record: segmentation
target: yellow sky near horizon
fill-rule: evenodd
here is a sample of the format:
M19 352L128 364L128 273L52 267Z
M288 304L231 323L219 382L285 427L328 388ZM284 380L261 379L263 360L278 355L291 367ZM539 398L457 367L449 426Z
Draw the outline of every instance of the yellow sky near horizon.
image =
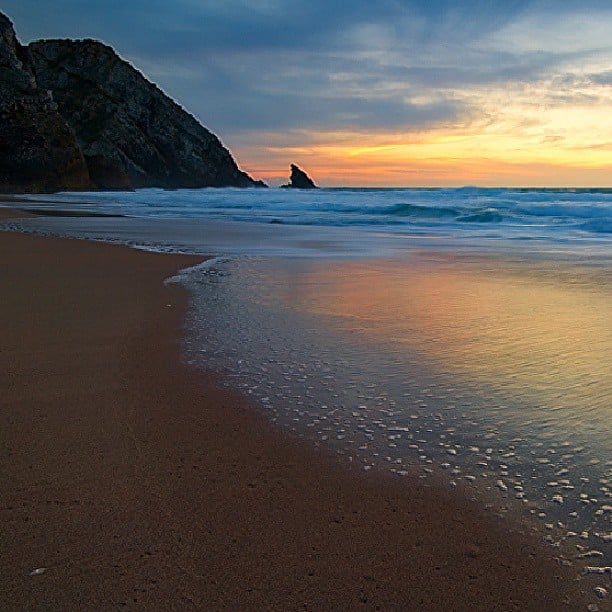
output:
M562 87L552 79L545 83L488 88L469 92L470 117L459 119L455 124L437 125L406 133L392 133L348 131L304 131L293 140L306 142L303 146L276 144L269 146L235 146L235 153L245 169L273 184L286 180L286 169L291 162L303 166L318 183L327 186L457 186L473 184L487 186L526 186L611 187L612 180L612 86L582 82Z
M611 8L566 7L565 11L533 7L525 11L509 11L498 24L499 8L491 5L480 26L471 31L472 12L458 15L451 9L433 24L405 20L400 23L348 24L332 47L287 48L281 55L275 47L261 49L257 55L241 48L206 58L194 70L163 61L147 66L162 81L175 77L183 83L188 107L196 109L211 96L197 96L193 85L204 65L215 68L206 78L219 79L223 87L235 83L239 94L210 101L211 113L195 114L221 137L245 172L274 186L287 182L291 162L300 165L321 186L435 186L612 187L612 44L608 33L612 22ZM252 73L257 82L244 85Z

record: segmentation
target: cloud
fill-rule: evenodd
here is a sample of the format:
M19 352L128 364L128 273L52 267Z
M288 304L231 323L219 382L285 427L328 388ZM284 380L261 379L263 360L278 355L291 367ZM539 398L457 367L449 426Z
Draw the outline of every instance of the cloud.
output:
M589 76L590 80L594 83L601 85L609 86L612 85L612 70L607 70L602 72L591 74Z
M102 3L83 0L59 0L42 4L39 0L4 0L4 9L15 19L24 38L62 35L95 36L121 43L124 52L177 57L187 52L233 52L247 49L253 52L265 49L337 50L372 45L375 41L370 34L382 34L382 43L389 39L413 43L417 46L432 45L477 38L512 21L517 11L529 5L528 0L468 0L458 3L454 0L411 1L407 0L353 0L348 10L345 0L294 0L290 2L278 0L176 0L170 3L165 0L106 0Z
M414 2L354 0L348 11L344 0L296 0L290 3L277 0L182 0L171 4L160 0L107 1L103 4L72 0L41 4L36 0L8 0L6 9L14 18L24 39L47 36L97 37L110 44L204 122L225 132L298 128L370 130L383 129L410 130L438 121L447 122L465 116L468 110L451 89L470 81L485 82L497 68L484 66L482 54L471 54L465 43L508 22L516 10L527 4L522 1L493 3L483 0ZM464 63L456 61L460 55L469 56Z

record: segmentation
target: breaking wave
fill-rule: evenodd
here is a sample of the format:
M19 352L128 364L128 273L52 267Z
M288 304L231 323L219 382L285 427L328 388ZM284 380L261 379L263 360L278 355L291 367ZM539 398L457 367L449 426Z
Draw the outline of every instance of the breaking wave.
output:
M368 228L396 233L400 231L433 232L437 234L468 235L472 236L495 229L495 236L512 239L561 241L584 240L585 235L597 240L608 240L612 230L612 189L512 189L465 187L454 189L431 188L427 189L321 189L308 191L279 189L210 189L169 191L150 189L127 193L67 193L45 196L45 202L38 200L31 205L38 209L45 207L87 211L91 213L121 215L140 218L195 219L290 225Z

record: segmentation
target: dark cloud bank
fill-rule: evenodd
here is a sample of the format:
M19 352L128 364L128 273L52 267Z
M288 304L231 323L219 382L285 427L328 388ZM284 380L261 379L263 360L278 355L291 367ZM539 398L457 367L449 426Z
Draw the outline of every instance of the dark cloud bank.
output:
M2 7L12 18L23 41L44 37L94 37L109 43L212 129L229 138L252 131L329 130L409 130L469 118L473 111L460 94L471 87L510 80L526 82L544 77L569 56L561 52L507 51L489 43L496 32L531 12L544 13L606 7L605 3L550 2L471 0L418 2L355 0L350 5L338 0L285 1L273 0L143 0L91 2L70 0L42 3L38 0L10 0ZM597 78L608 81L609 73Z

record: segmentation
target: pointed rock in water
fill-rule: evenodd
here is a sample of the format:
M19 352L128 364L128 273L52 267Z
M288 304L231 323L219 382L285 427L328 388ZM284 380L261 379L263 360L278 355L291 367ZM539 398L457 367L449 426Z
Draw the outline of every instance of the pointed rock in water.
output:
M308 175L295 164L291 164L291 170L290 181L287 185L283 185L282 188L310 189L314 189L318 188L317 186Z
M99 189L128 189L146 187L179 188L222 187L267 187L262 181L256 181L239 169L231 154L213 134L108 46L94 40L41 40L24 47L18 43L10 20L0 12L0 192L28 192Z
M0 192L8 193L29 192L46 192L64 189L87 189L89 185L88 170L74 133L59 113L51 92L39 87L35 79L30 54L17 40L11 21L0 12Z

